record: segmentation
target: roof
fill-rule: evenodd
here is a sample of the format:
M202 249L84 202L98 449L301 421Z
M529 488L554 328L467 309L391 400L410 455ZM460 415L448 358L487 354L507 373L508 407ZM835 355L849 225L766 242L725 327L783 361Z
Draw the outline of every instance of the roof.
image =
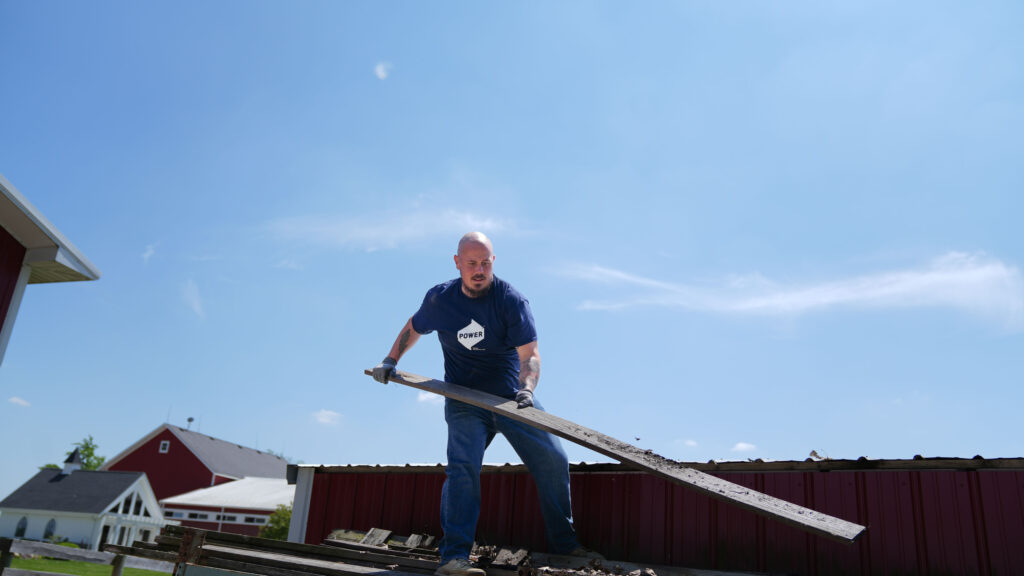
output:
M1024 470L1024 458L984 458L980 455L969 458L915 456L911 459L871 459L865 458L836 460L830 459L794 461L767 461L763 460L690 462L677 462L684 466L707 473L725 472L850 471L883 470L988 470L1005 469ZM292 480L299 468L311 468L317 472L346 473L444 473L445 465L441 463L433 464L414 464L289 465ZM637 472L635 468L616 462L589 463L585 462L570 463L570 473L610 473ZM516 463L491 464L484 463L481 472L494 473L519 473L528 471L524 464Z
M213 474L236 479L247 477L276 478L286 478L287 461L279 456L215 438L207 435L168 424L162 424L137 442L103 464L102 469L106 470L165 430L171 431Z
M29 284L90 280L97 280L100 276L99 270L76 248L8 181L0 173L0 226L26 248L25 263L30 266L31 272L28 280Z
M59 469L44 469L0 502L0 508L11 508L99 514L103 512L139 479L145 477L142 472L92 471L78 470L66 475Z
M198 506L207 506L231 508L242 508L264 510L273 510L279 505L290 505L294 499L295 487L282 478L262 478L248 477L240 480L201 489L161 500L161 505Z

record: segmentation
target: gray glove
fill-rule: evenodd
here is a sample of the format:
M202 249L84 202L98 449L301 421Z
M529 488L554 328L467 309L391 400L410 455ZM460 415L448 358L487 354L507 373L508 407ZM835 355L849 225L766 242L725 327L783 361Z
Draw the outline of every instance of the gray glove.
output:
M517 403L517 408L520 409L528 407L533 407L533 392L527 389L522 389L517 392L515 399Z
M389 356L388 356L379 364L373 368L372 375L375 380L383 384L387 384L387 381L395 370L397 364L397 360Z

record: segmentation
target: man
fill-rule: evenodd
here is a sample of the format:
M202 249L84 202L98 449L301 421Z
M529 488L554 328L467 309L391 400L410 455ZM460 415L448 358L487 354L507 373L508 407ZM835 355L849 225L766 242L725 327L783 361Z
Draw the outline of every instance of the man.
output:
M372 371L375 379L385 384L400 358L423 335L437 330L445 362L445 380L517 401L518 408L542 407L534 397L541 367L535 327L528 301L508 283L493 275L494 252L490 240L481 232L470 232L461 238L454 260L460 277L430 288L419 309L406 323L383 362ZM572 519L567 458L556 437L530 426L462 402L446 398L445 417L448 427L446 480L442 490L441 521L444 534L440 545L441 563L437 576L485 576L485 572L469 563L469 554L475 535L480 506L480 472L485 449L498 431L504 435L535 478L542 509L549 552L582 556L600 557L578 545Z

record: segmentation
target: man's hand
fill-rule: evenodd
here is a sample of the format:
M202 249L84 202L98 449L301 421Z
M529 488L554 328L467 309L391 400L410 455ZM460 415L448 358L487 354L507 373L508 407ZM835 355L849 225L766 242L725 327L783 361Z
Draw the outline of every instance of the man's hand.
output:
M528 407L533 407L533 392L527 389L522 389L517 392L515 399L517 403L517 408L520 409Z
M375 380L383 384L387 384L388 379L390 378L395 369L397 364L397 360L389 356L388 355L381 363L374 367L372 375Z

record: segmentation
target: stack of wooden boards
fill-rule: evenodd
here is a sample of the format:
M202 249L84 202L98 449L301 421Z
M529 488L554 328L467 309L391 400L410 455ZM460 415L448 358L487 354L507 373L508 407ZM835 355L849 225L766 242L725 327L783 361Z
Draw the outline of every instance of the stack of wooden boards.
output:
M240 573L264 576L356 576L375 575L406 576L432 574L438 568L439 560L433 537L425 535L397 536L386 530L373 529L365 533L348 530L336 531L321 545L302 544L168 525L153 543L136 542L130 547L107 545L103 548L109 552L175 563L174 576L236 576ZM558 575L569 576L633 575L638 576L736 576L741 573L654 566L534 553L522 549L476 546L472 558L493 574L524 576Z

